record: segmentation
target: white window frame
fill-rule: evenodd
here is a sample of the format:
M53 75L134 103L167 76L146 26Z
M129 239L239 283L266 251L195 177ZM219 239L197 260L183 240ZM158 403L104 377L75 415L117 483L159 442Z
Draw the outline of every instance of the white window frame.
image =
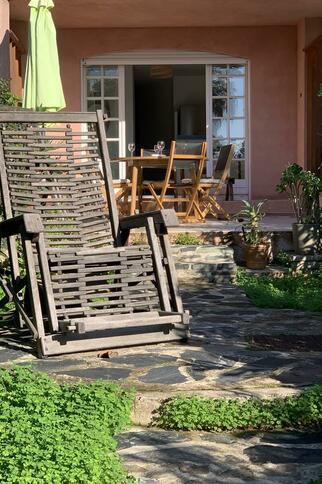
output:
M245 167L244 165L245 173L245 178L240 180L235 180L234 194L237 195L250 197L250 157L249 159L250 153L249 148L250 142L249 137L250 133L249 124L249 67L248 61L239 59L236 63L236 59L231 60L229 57L217 61L215 65L238 64L245 65L246 69L245 76L245 124ZM212 101L213 97L212 92L212 68L213 64L206 66L206 100L207 136L208 155L207 170L207 175L211 176L213 172L213 135L212 131L213 113Z
M118 117L119 123L118 138L106 138L108 141L119 142L119 156L122 157L126 156L125 137L126 130L125 113L125 66L116 64L118 68L118 107ZM97 63L92 59L82 60L81 72L82 86L82 91L81 108L83 111L87 111L87 88L86 81L87 77L85 73L86 68L93 65L97 65L101 66L106 65L114 65L114 64L101 62ZM126 170L126 163L119 163L119 178L125 178ZM95 98L102 101L104 98L102 93L101 97Z
M111 53L81 60L81 70L82 88L81 101L82 109L86 111L86 94L84 76L84 66L95 65L117 65L121 68L123 73L120 78L119 93L119 114L120 118L119 135L122 142L120 144L120 156L125 156L126 152L125 106L125 87L124 66L129 65L163 65L196 64L205 66L206 90L206 133L208 145L208 158L210 161L207 166L208 173L212 172L212 115L211 66L214 64L246 64L246 69L245 116L246 120L245 133L245 180L236 181L235 189L235 193L242 192L240 193L251 198L250 167L251 162L250 143L250 108L249 61L243 58L212 54L208 52L202 52L171 50L152 50L133 51L122 53ZM125 164L121 164L120 169L120 176L125 177Z

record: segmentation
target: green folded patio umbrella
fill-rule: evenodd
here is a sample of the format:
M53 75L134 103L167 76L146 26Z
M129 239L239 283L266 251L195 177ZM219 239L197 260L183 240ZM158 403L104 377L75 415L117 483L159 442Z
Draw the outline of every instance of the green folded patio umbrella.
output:
M23 107L41 111L58 111L62 109L66 106L61 82L59 62L56 38L56 31L50 10L55 6L52 0L31 0L29 4L30 10L29 33L29 43L27 64L24 89Z

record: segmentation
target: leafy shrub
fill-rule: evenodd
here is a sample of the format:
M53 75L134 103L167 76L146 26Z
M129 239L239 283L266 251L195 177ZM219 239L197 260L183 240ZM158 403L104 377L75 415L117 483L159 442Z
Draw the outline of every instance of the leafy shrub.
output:
M9 484L112 484L128 482L116 452L116 443L113 436L124 428L129 422L129 416L133 395L114 384L100 381L89 384L57 384L46 375L24 367L16 367L10 370L0 369L0 481Z
M146 245L147 243L147 241L142 237L136 237L131 240L131 245L138 246L142 245Z
M15 106L19 106L17 105L21 102L21 98L13 94L10 90L10 85L8 80L1 78L0 79L0 105Z
M196 236L187 232L183 233L179 233L176 237L175 242L176 245L201 245L201 243L200 239Z
M305 170L297 164L293 163L286 168L283 172L279 183L276 187L277 192L287 192L291 201L296 218L298 223L320 223L321 217L319 202L319 194L322 189L322 180L314 173Z
M314 311L322 311L322 272L316 274L288 273L280 277L266 274L262 274L256 277L248 274L243 270L239 269L237 274L236 284L242 288L250 299L256 306L261 307L285 309L294 309Z
M322 484L322 477L321 479L315 480L310 480L309 484Z
M267 400L260 400L252 397L246 400L230 399L211 399L198 396L186 397L179 396L164 402L158 410L154 420L154 424L165 429L218 431L247 430L269 430L291 428L313 428L320 429L322 424L322 386L316 386L296 396Z
M291 258L290 256L287 252L283 251L279 251L277 254L275 259L277 263L281 265L286 267L290 267L291 265Z

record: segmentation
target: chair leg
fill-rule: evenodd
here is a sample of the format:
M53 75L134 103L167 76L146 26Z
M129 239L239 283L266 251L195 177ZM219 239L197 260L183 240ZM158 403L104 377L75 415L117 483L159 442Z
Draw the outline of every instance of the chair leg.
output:
M209 208L208 212L212 213L212 215L217 216L220 214L227 220L231 219L230 218L229 214L226 211L218 202L216 198L213 196L209 196Z
M214 195L210 195L210 188L208 189L201 189L200 201L200 205L202 208L202 213L204 218L206 217L208 213L211 213L214 217L218 218L218 214L222 215L226 220L229 220L230 218L229 214L226 211L219 203L217 200L216 196L218 192L217 191Z
M161 203L160 199L154 189L152 184L149 184L148 187L159 208L162 209L164 208L162 203Z
M129 204L128 199L130 188L128 187L124 187L122 188L116 192L115 197L120 214L125 216L129 215ZM123 203L122 201L123 198Z
M23 239L22 242L26 264L27 280L31 301L31 306L33 317L33 322L37 330L39 339L45 335L42 312L41 303L39 294L37 277L36 272L34 261L34 257L32 244L31 240Z
M193 208L195 211L195 215L197 219L201 218L201 220L204 220L204 216L203 218L201 211L198 206L198 187L194 187L196 188L190 189L185 189L185 193L188 199L188 194L190 190L191 190L191 195L190 200L188 204L184 218L184 219L188 219ZM199 217L196 216L196 212L198 213Z

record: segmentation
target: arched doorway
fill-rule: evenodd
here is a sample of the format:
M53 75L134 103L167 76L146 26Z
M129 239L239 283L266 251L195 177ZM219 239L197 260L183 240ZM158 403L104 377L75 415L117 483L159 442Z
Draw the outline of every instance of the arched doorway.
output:
M111 121L107 127L107 137L115 156L125 156L128 142L134 141L137 147L151 148L158 138L167 141L181 137L197 137L208 140L208 175L212 172L221 145L232 142L237 146L237 150L231 174L236 180L234 192L237 198L247 198L249 194L249 126L248 63L246 59L236 58L204 52L147 50L122 53L114 53L82 60L83 84L83 110L93 110L100 107L108 113ZM121 165L120 170L115 176L124 176Z

